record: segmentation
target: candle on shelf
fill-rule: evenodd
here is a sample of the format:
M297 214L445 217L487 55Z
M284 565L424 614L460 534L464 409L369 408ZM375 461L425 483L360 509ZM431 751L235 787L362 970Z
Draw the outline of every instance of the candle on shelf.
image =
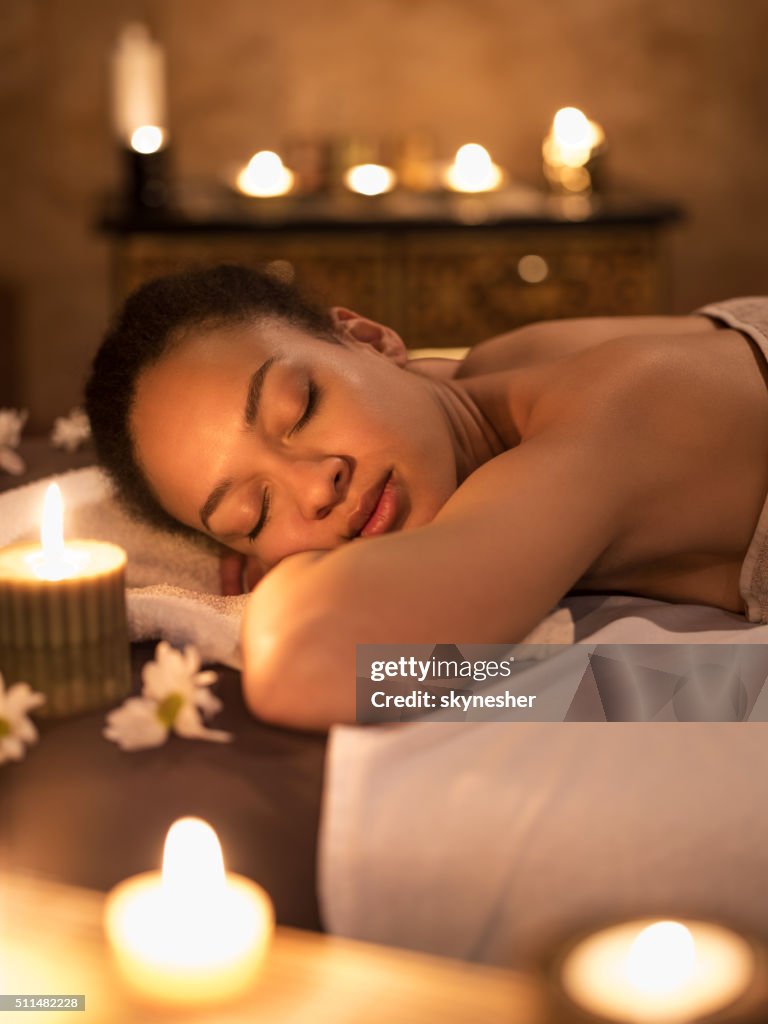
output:
M134 145L134 134L145 127L152 127L161 132L161 146L165 135L166 112L165 105L165 62L162 47L153 41L145 25L135 22L126 25L119 36L112 62L113 122L116 134L126 147L135 148L140 152L147 152Z
M567 996L583 1010L607 1020L654 1024L680 1024L707 1017L732 1004L746 993L754 981L756 966L755 952L747 940L722 926L699 921L637 920L607 928L582 939L566 953L559 968L560 983Z
M542 145L542 151L545 175L553 189L569 194L581 194L591 191L594 186L594 162L603 147L605 136L601 126L588 118L582 111L573 106L559 109L554 117L549 131Z
M128 182L128 199L135 208L156 209L167 205L169 193L166 150L168 139L166 124L165 59L161 46L153 41L145 25L134 22L123 27L112 57L112 112L114 128L123 148Z
M479 144L470 143L462 146L457 150L453 161L445 171L444 180L447 187L454 191L472 193L491 191L499 188L503 180L503 170L493 162L487 150Z
M294 180L293 172L283 164L281 157L273 151L264 150L256 153L241 171L237 177L237 187L243 194L253 197L266 198L275 197L287 194L293 188Z
M393 189L396 183L396 174L392 169L384 165L372 163L363 163L348 168L344 175L344 183L349 190L362 195L373 196L387 193Z
M118 969L128 988L142 1000L167 1007L210 1005L234 999L250 989L266 957L274 928L274 911L266 891L246 878L225 871L221 848L214 829L198 818L183 818L174 823L167 834L161 872L146 872L123 881L108 895L105 907L105 928Z
M129 646L125 600L126 553L114 544L92 540L64 541L62 500L59 486L51 483L46 492L41 527L41 543L20 543L0 550L0 668L8 684L22 680L47 696L38 714L51 717L82 712L114 704L130 692Z

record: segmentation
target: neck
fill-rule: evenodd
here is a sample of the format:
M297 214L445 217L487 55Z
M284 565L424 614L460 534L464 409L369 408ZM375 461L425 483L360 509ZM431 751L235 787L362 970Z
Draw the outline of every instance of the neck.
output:
M484 387L480 389L466 387L469 382L431 380L429 384L433 392L433 396L444 414L452 437L456 458L457 486L481 465L519 443L520 438L509 416L505 425L504 417L497 414L505 405L502 392L495 388Z

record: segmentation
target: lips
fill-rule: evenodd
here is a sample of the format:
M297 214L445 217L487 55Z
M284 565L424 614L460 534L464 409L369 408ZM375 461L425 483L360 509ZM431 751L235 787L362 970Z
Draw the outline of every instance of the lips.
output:
M397 489L392 478L391 469L363 497L349 524L349 532L353 538L357 536L371 537L386 532L394 524L398 510Z

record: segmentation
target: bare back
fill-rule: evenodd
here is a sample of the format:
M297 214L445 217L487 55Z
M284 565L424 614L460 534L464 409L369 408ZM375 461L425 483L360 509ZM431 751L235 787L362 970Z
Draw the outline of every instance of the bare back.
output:
M644 333L606 339L606 332L617 329L617 321L582 321L555 323L516 344L515 333L480 346L474 359L456 378L475 391L492 367L510 363L518 368L510 376L510 402L517 407L523 445L559 419L578 418L580 405L604 402L614 408L613 421L601 422L600 429L614 431L617 443L626 445L628 462L640 452L646 481L628 505L618 534L578 581L577 589L636 593L665 600L710 604L740 613L744 609L738 586L740 568L768 490L768 396L763 363L746 338L736 331L718 328L702 317L632 319L618 327L644 328ZM642 374L632 387L637 358L655 366L655 372ZM625 402L609 402L616 393L627 393Z

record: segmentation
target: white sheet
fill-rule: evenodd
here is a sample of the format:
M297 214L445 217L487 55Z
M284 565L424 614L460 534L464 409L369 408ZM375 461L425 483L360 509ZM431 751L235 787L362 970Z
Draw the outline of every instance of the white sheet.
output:
M762 810L768 772L768 724L759 723L529 723L437 723L335 728L331 736L319 855L320 898L325 924L333 933L490 963L518 965L598 920L638 914L687 915L723 920L768 934L768 902L760 898L768 874L768 816ZM608 643L768 643L768 629L715 609L628 598L589 596L567 600L578 640Z

